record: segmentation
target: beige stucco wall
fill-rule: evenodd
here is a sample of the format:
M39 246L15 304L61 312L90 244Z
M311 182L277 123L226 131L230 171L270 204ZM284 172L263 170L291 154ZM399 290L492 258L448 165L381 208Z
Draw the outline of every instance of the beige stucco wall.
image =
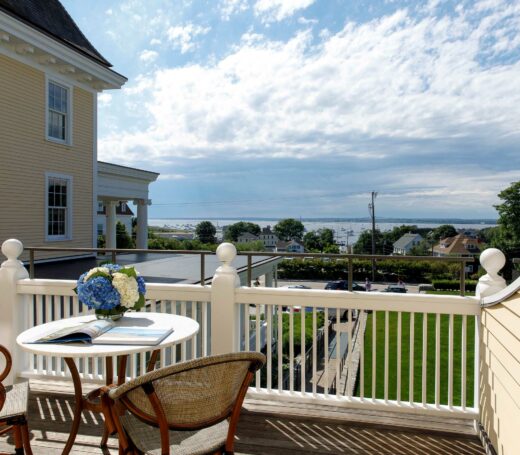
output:
M0 198L0 243L9 238L18 238L27 246L91 247L93 242L93 124L94 94L77 87L73 87L72 108L73 116L72 145L62 145L46 140L45 127L45 73L0 54ZM72 240L50 242L45 239L45 172L51 172L69 175L73 177ZM38 253L37 258L45 257L43 253Z
M520 454L520 294L518 293L501 304L485 309L482 314L481 337L481 377L480 394L481 422L490 438L493 445L499 455L513 455Z

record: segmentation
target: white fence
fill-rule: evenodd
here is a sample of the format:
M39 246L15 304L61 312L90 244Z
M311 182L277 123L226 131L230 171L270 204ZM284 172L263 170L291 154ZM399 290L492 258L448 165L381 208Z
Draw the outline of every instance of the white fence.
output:
M264 339L268 365L257 375L249 394L255 397L358 408L375 408L422 413L433 413L472 418L477 415L480 298L469 297L311 290L240 287L236 271L231 264L237 252L231 244L222 244L217 252L222 265L216 272L211 286L147 283L147 310L182 315L196 319L200 325L200 334L177 347L163 350L160 357L161 366L195 357L248 349L261 350ZM8 258L0 269L0 341L14 353L16 374L27 377L66 378L69 374L61 360L55 358L24 354L15 344L16 334L34 325L79 314L83 311L73 291L76 282L56 280L30 280L18 259L22 246L11 240L3 243L2 251ZM104 377L104 364L98 359L89 359L79 363L80 374L87 380L101 381ZM127 377L134 377L145 370L146 355L132 355L127 370Z

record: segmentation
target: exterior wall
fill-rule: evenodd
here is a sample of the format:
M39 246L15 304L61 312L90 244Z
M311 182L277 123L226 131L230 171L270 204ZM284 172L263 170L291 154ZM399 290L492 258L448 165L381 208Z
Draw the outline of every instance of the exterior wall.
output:
M500 304L484 309L482 313L480 358L481 356L480 387L480 420L494 447L499 455L514 455L520 453L520 437L519 433L520 411L520 294L516 293L513 297Z
M45 73L0 54L0 97L2 104L0 111L0 188L2 196L0 219L0 243L9 238L18 238L27 246L84 247L91 247L93 242L93 192L94 114L96 94L74 86L72 92L72 145L59 144L46 140L45 122L46 106L46 84ZM70 240L46 242L45 209L45 172L57 173L72 176L72 235ZM37 252L36 259L58 256ZM26 253L21 260L28 259Z

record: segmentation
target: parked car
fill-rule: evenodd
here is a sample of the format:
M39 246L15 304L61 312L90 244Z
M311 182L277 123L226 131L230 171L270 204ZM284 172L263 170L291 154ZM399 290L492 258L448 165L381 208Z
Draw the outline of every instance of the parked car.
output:
M326 284L325 289L326 290L343 290L348 291L348 281L346 280L335 280L337 281L332 281ZM366 291L365 287L361 285L356 282L352 282L352 290L355 291Z
M382 292L402 293L406 293L407 291L407 290L404 286L398 285L390 285L386 287L388 288L383 289Z
M293 289L311 289L311 287L304 285L299 284L297 285L292 285L284 286L284 288Z

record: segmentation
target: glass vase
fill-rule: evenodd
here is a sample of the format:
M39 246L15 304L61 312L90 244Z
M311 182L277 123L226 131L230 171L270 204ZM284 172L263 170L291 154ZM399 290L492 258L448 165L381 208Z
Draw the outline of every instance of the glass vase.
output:
M115 309L107 310L97 309L96 308L95 313L97 319L109 319L113 321L117 321L123 317L125 311L123 311L119 309Z

